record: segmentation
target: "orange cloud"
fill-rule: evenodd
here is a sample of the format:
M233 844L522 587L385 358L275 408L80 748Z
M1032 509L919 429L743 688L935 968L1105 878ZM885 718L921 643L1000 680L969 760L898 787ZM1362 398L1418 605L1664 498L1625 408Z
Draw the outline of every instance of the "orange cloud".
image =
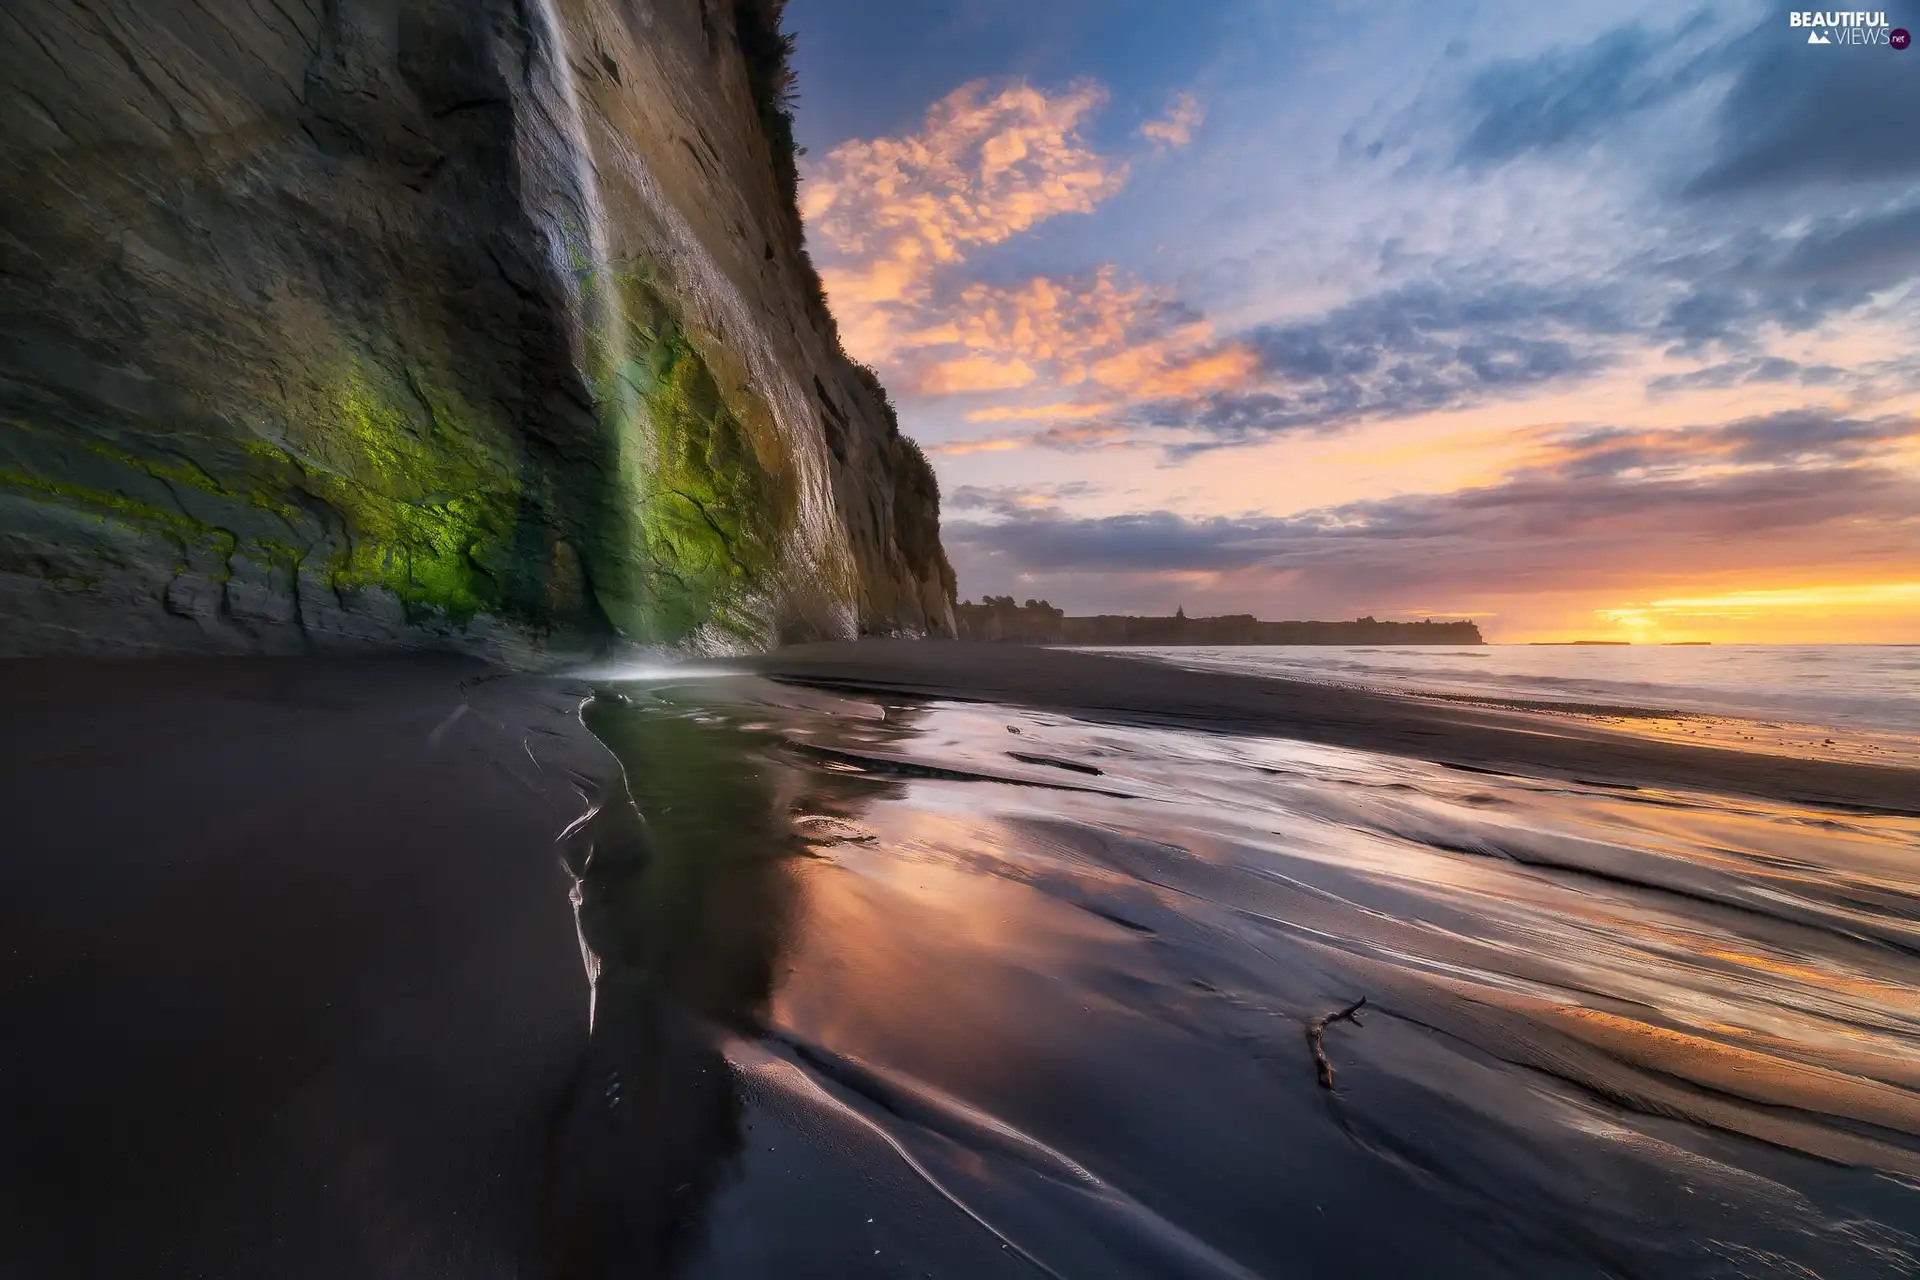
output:
M1185 147L1191 140L1193 132L1204 120L1204 111L1191 93L1182 92L1173 99L1165 118L1144 123L1138 131L1139 136L1160 146L1172 148Z
M1087 449L1128 447L1131 443L1128 432L1118 427L1103 425L1066 425L1062 424L1024 435L957 441L932 447L927 452L947 456L963 456L981 453L1005 452L1034 447L1046 447L1060 449Z
M972 454L1010 451L1029 447L1032 442L1029 437L1004 437L957 441L930 447L927 451L932 454L948 456L963 456Z
M978 421L1082 419L1105 415L1131 401L1177 398L1248 385L1258 376L1258 357L1243 344L1220 344L1205 321L1194 319L1173 299L1136 282L1123 282L1115 269L1106 266L1087 279L1064 281L1039 277L1015 286L970 285L963 290L940 321L898 337L902 348L963 348L971 358L1011 363L1043 372L1051 387L1093 386L1106 393L1084 401L1049 400L1036 404L996 406L968 415Z
M923 373L915 388L923 394L938 395L1014 390L1031 384L1037 375L1031 367L1019 359L1003 360L983 355L968 355L935 364Z
M929 109L920 130L910 136L845 142L807 172L800 205L814 243L838 261L821 274L858 356L877 360L889 352L888 329L874 320L874 310L924 301L932 274L942 266L958 263L972 247L995 244L1060 214L1089 212L1123 186L1128 170L1091 150L1080 137L1080 126L1107 101L1104 88L1086 84L1054 96L1022 83L991 90L984 80L965 84Z
M1061 423L1105 418L1132 403L1244 387L1257 376L1257 359L1244 345L1218 343L1209 326L1171 296L1107 267L1071 280L1038 277L1013 286L946 283L975 249L999 243L1061 214L1090 212L1124 185L1129 166L1091 150L1080 132L1106 100L1105 89L1087 83L1054 95L1021 83L995 87L977 81L963 86L930 107L919 129L909 135L847 142L807 170L801 205L846 347L925 396L1031 394L1031 403L987 405L968 414L971 421ZM1190 93L1175 97L1164 117L1141 126L1138 135L1160 148L1186 145L1205 114ZM1048 442L1086 448L1088 440L1043 432L1011 442L962 442L941 452L974 452Z
M1097 402L1054 401L1040 404L999 406L971 411L964 415L966 420L976 422L1042 421L1075 421L1103 416L1122 406L1115 403Z
M1154 342L1119 352L1093 365L1088 372L1091 380L1140 400L1171 399L1248 385L1258 373L1258 356L1244 345L1234 344L1193 352L1180 352L1172 342Z
M1140 330L1162 300L1152 297L1143 285L1121 286L1116 270L1109 265L1084 282L1062 282L1040 277L1010 288L974 283L961 292L946 325L927 334L979 350L1010 351L1036 362L1068 361L1119 348Z

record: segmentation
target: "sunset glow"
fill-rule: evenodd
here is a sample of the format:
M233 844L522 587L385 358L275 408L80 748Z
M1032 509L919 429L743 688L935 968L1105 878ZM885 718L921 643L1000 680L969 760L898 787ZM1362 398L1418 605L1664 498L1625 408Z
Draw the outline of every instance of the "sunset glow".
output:
M1215 13L1113 41L1035 15L987 17L962 56L900 27L900 80L879 87L839 75L826 54L811 72L803 194L809 237L851 352L879 367L938 468L960 593L1043 596L1073 612L1254 613L1265 618L1472 616L1492 639L1920 641L1920 358L1920 210L1911 173L1891 154L1835 150L1823 110L1898 116L1920 105L1920 78L1863 49L1810 51L1767 8L1727 2L1679 25L1664 7L1478 12L1474 42L1417 37L1468 28L1436 7L1332 14L1227 2Z

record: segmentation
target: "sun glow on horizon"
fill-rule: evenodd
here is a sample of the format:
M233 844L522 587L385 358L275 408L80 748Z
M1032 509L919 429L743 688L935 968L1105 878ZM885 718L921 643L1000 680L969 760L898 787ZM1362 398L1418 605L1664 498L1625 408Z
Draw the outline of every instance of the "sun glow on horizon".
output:
M1839 584L1810 584L1788 587L1756 587L1670 595L1593 609L1594 627L1559 628L1513 637L1511 642L1548 642L1580 639L1625 640L1636 643L1722 642L1726 643L1920 643L1920 580Z

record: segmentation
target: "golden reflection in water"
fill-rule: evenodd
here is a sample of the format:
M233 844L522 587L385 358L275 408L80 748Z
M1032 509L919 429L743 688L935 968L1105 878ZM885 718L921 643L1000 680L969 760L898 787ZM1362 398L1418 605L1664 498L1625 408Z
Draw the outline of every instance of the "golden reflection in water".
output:
M1170 991L1222 990L1267 1029L1306 1015L1287 993L1322 972L1339 991L1367 992L1380 1010L1615 1098L1838 1159L1920 1168L1881 1140L1830 1132L1818 1117L1848 1117L1894 1133L1919 1134L1920 965L1906 949L1920 939L1920 824L1908 819L1816 813L1758 801L1460 774L1415 761L1305 744L1099 725L978 706L881 706L737 681L656 698L670 750L623 749L644 810L683 869L654 875L656 905L634 915L634 933L685 934L688 958L649 941L652 970L714 1017L727 1013L921 1079L968 1099L1013 1098L1101 1018L1167 1018ZM1127 928L1094 905L1127 896L1156 905L1155 925ZM1069 774L1011 756L1010 741L1026 755L1070 760L1101 771ZM715 990L701 969L747 975Z
M922 802L872 805L862 822L879 837L874 845L843 845L802 871L807 913L787 955L786 977L773 999L773 1022L844 1054L898 1062L934 1081L960 1076L981 1088L1021 1066L1010 1052L1020 1023L1049 1015L1127 940L1124 930L1086 913L1068 909L1009 873L1008 846L1018 838L994 820L926 805Z

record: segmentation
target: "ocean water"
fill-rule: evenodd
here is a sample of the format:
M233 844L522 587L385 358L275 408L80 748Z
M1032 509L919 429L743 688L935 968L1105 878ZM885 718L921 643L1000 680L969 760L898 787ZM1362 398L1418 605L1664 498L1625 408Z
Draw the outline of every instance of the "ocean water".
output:
M1552 707L1605 719L1617 728L1669 737L1707 737L1762 749L1822 755L1890 756L1920 761L1920 645L1670 646L1485 645L1376 647L1258 646L1111 650L1183 666L1234 671L1543 710Z
M574 1229L605 1256L654 1258L664 1275L773 1275L1889 1277L1920 1275L1920 819L1795 809L1752 798L1523 779L1286 740L1096 723L992 705L839 697L739 675L662 672L604 683L586 722L622 761L645 832L643 853L594 853L579 896L583 938L597 957L594 1041L559 1162L587 1169ZM1910 727L1847 688L1870 671L1884 691L1914 651L1593 653L1488 651L1182 651L1165 657L1484 698L1626 703L1775 716L1803 723L1876 713L1876 733Z

